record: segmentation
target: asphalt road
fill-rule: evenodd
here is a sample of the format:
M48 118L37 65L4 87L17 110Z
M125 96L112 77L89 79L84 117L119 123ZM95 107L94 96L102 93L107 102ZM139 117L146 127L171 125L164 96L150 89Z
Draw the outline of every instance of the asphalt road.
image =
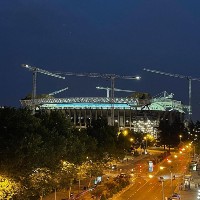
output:
M141 161L136 168L136 176L131 185L129 188L123 191L116 195L111 199L115 200L158 200L165 199L165 197L169 197L172 193L179 185L181 183L183 174L186 172L187 163L189 158L188 158L187 154L183 155L178 155L178 157L174 159L174 154L173 154L168 158L172 161L170 162L166 159L155 167L153 172L151 173L148 172L148 162L149 158L146 159ZM161 182L159 181L159 177L163 177L165 181ZM174 174L175 176L175 180L171 179L171 175L173 177ZM163 170L160 170L160 166L164 167ZM153 176L150 179L149 175Z

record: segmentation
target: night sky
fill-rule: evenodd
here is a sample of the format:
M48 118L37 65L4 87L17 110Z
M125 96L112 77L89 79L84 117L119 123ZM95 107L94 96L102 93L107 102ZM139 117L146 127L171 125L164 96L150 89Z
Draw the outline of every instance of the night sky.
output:
M200 78L200 0L187 0L0 0L0 82L1 86L0 105L20 107L20 100L32 91L32 72L20 66L24 63L50 71L82 73L108 73L120 75L141 75L141 81L116 79L115 84L116 88L147 92L154 96L165 91L169 93L174 93L174 98L188 105L188 80L175 78L143 71L143 68L147 68L177 74ZM106 96L106 90L96 90L96 86L110 87L110 81L101 78L75 77L68 76L65 80L59 79L38 73L37 84L37 94L49 93L69 86L65 92L61 93L55 97L89 97ZM200 120L200 81L192 81L192 93L193 121ZM115 92L115 96L128 96L130 93L120 92Z

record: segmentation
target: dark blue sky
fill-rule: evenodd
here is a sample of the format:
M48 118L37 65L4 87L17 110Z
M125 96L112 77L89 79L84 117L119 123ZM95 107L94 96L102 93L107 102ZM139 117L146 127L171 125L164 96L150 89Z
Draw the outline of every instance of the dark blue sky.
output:
M0 105L15 106L20 107L19 100L32 91L32 73L26 69L21 67L22 62L50 71L68 71L80 73L84 72L111 73L121 75L140 75L143 79L139 81L123 80L116 80L116 88L136 90L137 91L148 92L154 96L164 91L175 94L174 98L188 105L188 84L187 80L165 76L143 71L143 67L173 73L200 78L200 0L194 0L82 0L0 0L0 57L1 63L0 74L1 92ZM95 88L98 85L106 87L110 86L110 82L102 79L69 77L65 80L53 78L42 74L38 74L37 85L37 93L47 93L61 89L68 86L69 90L62 93L57 97L91 96L106 96L106 92ZM192 92L193 120L200 120L200 107L200 82L192 81ZM127 96L127 93L116 92L114 96Z

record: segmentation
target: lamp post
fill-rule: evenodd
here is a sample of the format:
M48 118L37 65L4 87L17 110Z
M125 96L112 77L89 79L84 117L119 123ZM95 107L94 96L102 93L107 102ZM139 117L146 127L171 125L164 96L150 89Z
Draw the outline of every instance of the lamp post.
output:
M69 190L69 194L68 195L70 196L68 196L70 200L71 195L72 183L72 179L70 179L70 185Z
M195 150L195 144L193 147L193 156L195 160L195 153L196 155Z
M170 171L170 175L171 187L171 194L173 194L173 180L172 182L173 176L172 172L170 168L160 166L161 171L162 170L165 168L166 168Z
M55 189L55 200L57 200L56 187Z
M182 135L179 135L180 140L180 144L181 142Z
M160 177L160 179L162 186L162 200L165 200L164 189L164 178L162 177Z
M147 137L144 137L145 143L145 154L147 154Z

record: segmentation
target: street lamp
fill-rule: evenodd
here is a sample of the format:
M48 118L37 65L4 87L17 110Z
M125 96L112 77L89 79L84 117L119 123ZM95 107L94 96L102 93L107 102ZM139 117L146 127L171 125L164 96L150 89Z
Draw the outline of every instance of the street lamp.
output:
M147 154L147 137L144 137L145 143L145 154Z
M56 187L55 189L55 200L57 200Z
M181 142L182 135L179 135L180 140L180 144Z
M162 200L165 200L164 189L164 178L162 177L160 177L160 179L162 186Z
M177 158L179 156L175 155L174 154L174 158Z
M162 170L165 168L166 168L170 171L170 175L171 185L171 194L173 194L173 186L172 182L173 184L172 180L172 176L173 178L172 172L170 168L160 166L161 171Z
M128 135L128 131L127 130L123 130L123 132L122 132L124 136L127 136Z

